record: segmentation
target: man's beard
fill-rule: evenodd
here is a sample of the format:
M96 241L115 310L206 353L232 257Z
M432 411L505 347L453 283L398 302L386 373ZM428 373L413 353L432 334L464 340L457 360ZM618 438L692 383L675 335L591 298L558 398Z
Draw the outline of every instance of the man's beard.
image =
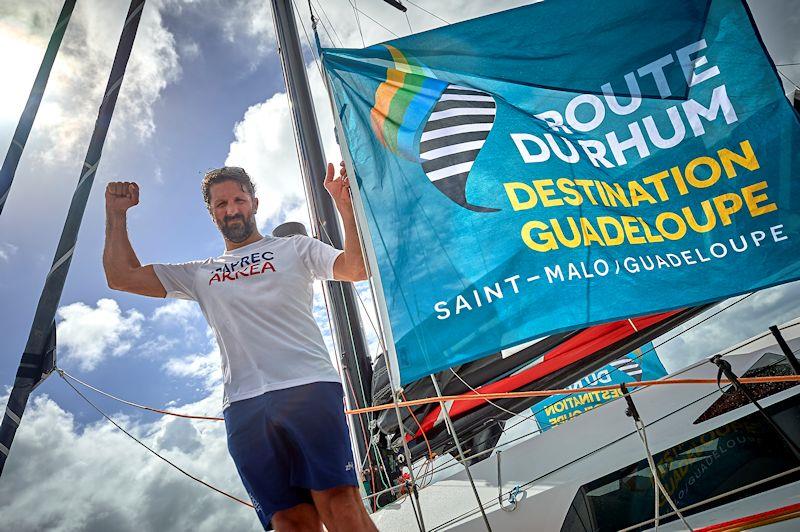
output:
M241 243L251 236L255 229L255 221L253 216L247 219L242 214L229 217L226 216L222 221L217 220L217 225L224 238L233 243ZM241 221L241 224L230 224L237 220Z

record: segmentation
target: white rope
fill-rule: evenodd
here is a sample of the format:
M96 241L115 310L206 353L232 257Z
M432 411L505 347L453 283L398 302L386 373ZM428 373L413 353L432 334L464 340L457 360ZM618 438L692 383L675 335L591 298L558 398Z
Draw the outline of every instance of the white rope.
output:
M663 485L661 481L651 452L647 440L646 431L644 423L639 420L635 421L636 430L644 446L646 453L647 461L653 477L655 497L655 519L654 526L657 531L659 523L659 490L663 495L675 513L689 532L694 530L688 523Z

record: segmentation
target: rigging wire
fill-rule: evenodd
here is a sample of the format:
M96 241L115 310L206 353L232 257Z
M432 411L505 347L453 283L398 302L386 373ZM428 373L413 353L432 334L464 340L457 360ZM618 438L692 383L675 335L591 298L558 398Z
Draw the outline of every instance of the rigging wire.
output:
M800 86L796 83L788 76L785 74L779 69L777 69L777 72L792 84L796 89L800 90Z
M451 23L443 18L423 7L410 0L404 0L406 1L411 5L438 19L446 24L451 24Z
M778 478L800 471L800 466L775 475L709 498L687 506L682 509L685 512L725 497L771 481ZM633 434L627 433L591 451L586 454L575 459L535 478L520 486L520 488L525 488L533 485L537 481L560 470L618 443ZM688 404L683 405L655 420L651 424L657 423L706 399L717 393L717 389L700 397ZM437 526L429 532L434 532L452 523L476 514L478 508L473 508ZM764 334L741 345L728 350L724 355L751 344L769 334ZM641 526L653 523L653 518L620 531L639 530ZM507 445L515 441L523 438L526 436L521 436L503 445ZM453 467L458 464L450 463L446 467ZM475 456L493 451L489 449ZM800 323L789 326L785 329L800 325ZM663 516L666 517L672 516L673 512ZM689 367L680 372L682 373L689 369ZM445 468L440 466L437 471ZM635 393L634 389L631 393Z
M480 392L470 385L454 370L451 367L450 370L455 377L465 385L468 389L477 394L480 394ZM510 414L514 416L522 415L520 413L516 413L501 406L488 399L487 398L486 402L491 405L502 411ZM534 416L529 416L525 418L528 419L532 418Z
M474 395L444 395L440 397L430 397L398 402L397 406L402 407L423 405L449 401L468 400L479 401L489 399L513 399L539 397L547 397L554 395L571 394L575 393L574 389L565 389L533 390L526 391L489 393ZM716 384L716 379L689 378L691 379L678 379L639 381L628 383L631 387L640 388L644 387L663 386ZM739 379L743 384L758 384L778 382L800 382L800 375L781 375L783 376L755 377ZM346 413L352 415L387 410L395 406L391 404L384 404L364 408L347 410ZM593 386L592 391L608 391L618 389L618 385ZM727 383L732 381L722 380Z
M359 11L356 6L354 2L350 0L348 0L353 9L354 15L359 32L361 39L362 44L362 48L366 48L365 42L358 13Z
M118 429L127 436L143 447L148 451L184 475L212 490L229 498L230 499L248 507L253 508L252 504L220 489L209 483L191 474L150 447L120 425L116 422L75 387L65 376L63 370L55 368L66 384L95 410Z
M324 8L323 3L319 0L315 0L319 9L328 23L328 26L330 26L331 30L337 38L341 47L345 47L343 41L336 30L330 18Z
M359 13L394 36L395 37L399 37L399 35L375 19L356 6L357 0L348 0L355 11ZM362 33L362 45L365 47L363 35ZM361 33L361 27L359 22L359 30ZM360 18L356 15L357 20Z
M738 346L736 346L722 353L723 356L730 353L735 350L743 348L761 339L770 334L771 333L764 333L758 337ZM517 437L504 443L503 446L507 446L520 440L535 434L544 432L541 429L537 429ZM452 456L451 459L437 467L436 472L444 469L455 466L453 462L458 460ZM488 449L473 456L473 458L492 452L492 449ZM679 411L689 405L685 405L685 406L655 421L659 421ZM800 325L800 323L795 323L783 329L785 330ZM450 453L454 450L452 449L444 451L445 454ZM711 395L712 394L708 394L700 399L702 400ZM507 431L512 427L506 427L503 432ZM514 425L513 426L519 425L519 422ZM637 392L634 389L632 393ZM599 406L605 406L605 404Z
M722 313L754 295L757 292L751 292L736 300L729 304L718 309L714 312L696 322L690 326L659 343L646 350L643 350L641 354L631 358L637 361L642 359L645 355L656 350L656 348L660 347L688 332ZM527 418L518 421L504 428L504 432L520 424L527 420ZM587 383L586 387L592 386L599 381L600 376L595 376L593 381ZM613 373L621 371L619 368L615 367L608 373ZM543 408L535 412L534 415L542 412ZM534 431L529 434L541 432L541 428L539 431ZM570 394L570 396L578 393L577 391Z
M336 42L333 38L324 21L317 13L316 19L321 25L330 42L334 46L336 46ZM312 16L317 12L313 8L310 1L308 3L310 12Z
M543 432L539 427L537 429L514 438L503 443L496 447L507 447L534 434L541 433ZM434 472L438 472L457 465L457 459L451 455L447 461L437 466ZM471 458L476 458L491 453L495 449L487 449L471 456ZM691 405L686 405L658 420L659 421ZM700 400L704 399L716 392L712 392L700 398ZM443 452L445 454L452 452L452 448L449 450ZM724 393L723 389L719 387L720 392ZM508 429L507 427L504 431L505 433ZM603 404L599 406L606 406Z
M292 0L292 4L294 5L294 11L298 14L297 18L299 19L302 28L305 35L308 46L312 54L312 56L317 67L323 80L324 80L324 73L322 68L321 63L317 55L317 51L310 38L303 21L303 17L299 15L300 11L298 6L295 0ZM311 15L313 18L313 13Z

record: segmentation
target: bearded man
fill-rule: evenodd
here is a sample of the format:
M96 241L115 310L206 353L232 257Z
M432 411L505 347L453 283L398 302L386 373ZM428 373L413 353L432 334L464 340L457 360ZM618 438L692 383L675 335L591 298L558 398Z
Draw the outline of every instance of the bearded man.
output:
M343 389L312 313L313 280L359 281L367 278L357 234L347 175L343 162L337 178L333 165L329 163L324 185L333 198L344 223L345 247L341 251L308 236L273 237L260 235L255 220L258 203L250 176L241 168L225 167L208 172L202 182L202 195L212 219L222 235L225 249L221 256L177 264L141 265L129 241L126 224L127 210L139 203L139 186L132 182L112 182L106 188L107 227L103 262L109 288L152 297L174 297L197 301L219 344L224 390L223 408L229 451L264 529L274 526L277 531L321 531L323 522L329 531L376 531L359 496L354 460L343 410Z

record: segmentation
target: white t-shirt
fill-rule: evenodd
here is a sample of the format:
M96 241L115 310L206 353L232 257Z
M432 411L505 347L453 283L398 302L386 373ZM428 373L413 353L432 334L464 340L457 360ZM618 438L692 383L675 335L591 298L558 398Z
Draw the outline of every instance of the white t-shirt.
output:
M268 391L287 388L315 382L341 382L331 361L320 331L313 317L313 279L333 279L333 265L336 258L342 252L316 239L301 235L288 237L265 236L262 240L225 253L219 257L178 264L153 264L155 272L167 292L167 296L197 301L216 337L220 351L224 390L223 409L233 402L257 396Z

